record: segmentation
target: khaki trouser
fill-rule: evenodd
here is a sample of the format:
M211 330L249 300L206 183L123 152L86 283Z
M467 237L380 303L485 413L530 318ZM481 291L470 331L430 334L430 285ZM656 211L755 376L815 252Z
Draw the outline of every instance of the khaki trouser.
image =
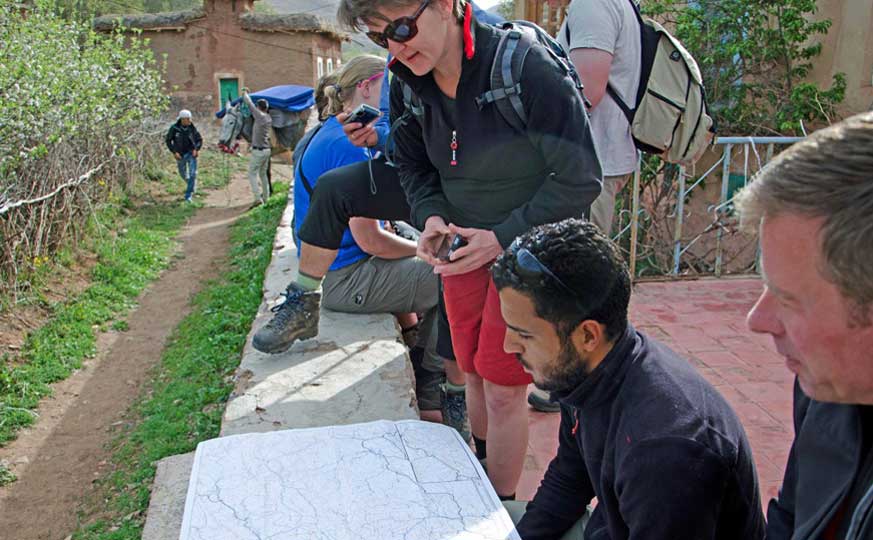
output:
M590 217L590 221L596 225L605 234L611 238L611 232L614 218L615 202L617 196L633 173L623 175L604 177L602 191L598 197L591 206Z
M346 267L328 272L322 283L322 306L335 311L351 313L425 313L420 324L418 343L425 350L421 365L428 380L417 381L419 406L420 410L436 410L440 408L439 384L438 376L444 374L443 360L436 354L439 281L431 266L420 259L413 257L391 260L370 257Z
M267 172L271 155L271 149L252 149L251 154L248 171L248 177L255 203L264 202L270 197L269 183ZM257 180L260 178L260 186Z
M583 540L584 531L591 513L590 507L584 516L578 520L572 527L561 536L560 540ZM514 524L517 525L523 516L526 510L527 501L504 501L503 504Z

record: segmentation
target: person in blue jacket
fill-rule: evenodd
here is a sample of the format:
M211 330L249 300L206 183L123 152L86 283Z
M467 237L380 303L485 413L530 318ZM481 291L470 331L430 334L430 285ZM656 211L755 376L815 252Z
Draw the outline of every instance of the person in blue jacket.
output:
M370 163L361 162L331 171L320 181L312 196L312 204L308 219L303 222L297 232L301 242L300 265L298 275L287 291L293 299L308 293L314 295L310 304L320 306L318 295L321 282L337 255L342 234L351 217L366 217L396 221L410 221L410 211L406 196L401 187L395 168L387 164L385 158L385 145L390 130L389 119L389 68L391 61L390 54L384 72L379 107L382 114L376 121L364 126L358 123L344 124L343 129L352 145L369 149ZM317 332L318 314L302 310L300 302L287 302L282 309L293 310L292 316L270 321L255 334L254 347L262 352L277 353L284 351L296 340L314 337ZM472 4L478 20L492 24L499 24L503 19ZM337 118L341 124L347 118L342 112Z
M443 421L440 385L445 377L442 360L436 352L437 328L438 278L426 263L415 257L416 243L387 230L383 221L356 216L348 221L340 238L339 248L322 283L322 303L326 308L346 313L394 313L403 327L414 328L414 332L404 332L404 338L410 348L421 355L413 362L416 372L416 395L423 420ZM385 60L377 56L363 55L352 59L337 73L334 83L325 85L323 94L327 97L326 118L319 128L307 134L308 141L295 157L294 184L294 231L298 231L310 215L315 191L330 171L369 161L370 150L353 145L346 136L339 118L361 105L378 106ZM279 309L276 318L280 320L291 312ZM299 255L301 240L295 235ZM464 426L450 424L463 433ZM416 314L423 314L419 325L417 319ZM303 301L308 302L313 296L306 296ZM318 312L316 306L309 312Z
M410 220L410 208L395 169L386 162L385 153L389 130L389 67L392 59L389 54L382 81L379 108L382 114L376 121L365 126L357 123L343 124L343 130L352 145L369 149L369 160L334 169L324 174L314 188L308 212L295 231L300 241L300 261L298 275L285 291L286 301L276 308L276 316L256 332L252 344L258 351L275 354L286 350L296 340L314 337L317 333L319 307L321 303L321 283L334 261L342 244L341 240L351 218L364 217L402 222ZM446 383L443 388L442 415L445 422L453 426L466 424L464 376L454 363L446 363ZM437 351L444 360L454 358L444 306L440 306ZM484 11L471 2L477 19L488 24L499 24L504 20L497 15ZM346 113L339 113L336 118L341 124L346 118Z

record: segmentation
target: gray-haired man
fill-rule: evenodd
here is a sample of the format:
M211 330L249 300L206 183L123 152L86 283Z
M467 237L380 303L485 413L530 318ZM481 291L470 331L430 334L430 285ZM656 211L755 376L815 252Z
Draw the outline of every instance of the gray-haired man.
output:
M244 87L242 97L251 112L254 122L252 133L251 150L251 158L248 170L248 177L252 191L255 205L262 204L270 197L270 186L267 172L271 155L270 130L272 126L272 119L269 113L269 105L266 99L259 99L255 105L248 93L248 89ZM260 178L260 186L258 182Z
M779 496L769 503L767 540L873 539L873 271L873 113L864 113L822 130L789 148L770 163L738 198L743 225L759 230L765 289L747 319L752 331L771 334L779 353L784 356L787 368L796 375L794 411L795 436Z

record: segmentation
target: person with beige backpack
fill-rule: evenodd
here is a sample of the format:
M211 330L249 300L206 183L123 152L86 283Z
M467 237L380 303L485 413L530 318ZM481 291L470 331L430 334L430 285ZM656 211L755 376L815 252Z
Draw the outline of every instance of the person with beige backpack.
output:
M603 189L591 208L590 220L609 237L612 227L615 199L635 169L638 159L629 124L612 93L616 93L624 102L633 102L641 75L641 45L637 19L629 0L573 0L562 28L557 37L575 66L584 86L586 96L592 105L589 109L592 133L604 176ZM609 86L615 92L607 92Z
M611 238L616 198L637 167L638 150L659 156L666 162L688 165L696 161L709 145L715 130L714 121L709 115L701 73L694 59L676 38L655 21L643 18L635 0L573 0L557 38L576 68L589 103L590 125L603 172L603 185L601 193L591 206L589 220ZM559 407L540 391L533 391L528 397L529 405L542 412L557 412Z
M616 196L636 167L637 150L657 155L667 162L686 166L694 163L710 144L715 130L715 123L708 110L701 73L695 60L679 41L657 22L643 17L635 0L573 0L558 38L576 67L590 102L591 125L604 176L604 188L592 207L591 219L608 237L611 231Z

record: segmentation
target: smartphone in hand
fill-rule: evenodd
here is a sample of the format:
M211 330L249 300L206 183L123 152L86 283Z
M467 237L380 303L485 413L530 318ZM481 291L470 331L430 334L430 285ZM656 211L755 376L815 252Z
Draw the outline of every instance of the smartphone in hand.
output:
M380 110L366 104L361 104L350 113L344 124L355 123L360 123L365 126L382 115Z
M462 247L467 245L467 241L460 235L456 235L450 240L450 235L444 235L442 243L437 253L437 258L442 261L447 262L451 262L451 254Z

